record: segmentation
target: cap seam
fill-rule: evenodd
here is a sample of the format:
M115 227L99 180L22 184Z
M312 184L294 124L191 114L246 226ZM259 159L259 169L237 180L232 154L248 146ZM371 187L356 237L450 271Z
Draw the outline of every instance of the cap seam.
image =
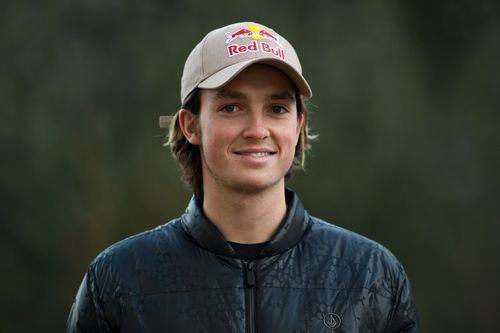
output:
M205 71L203 59L204 59L204 50L205 44L208 39L210 35L209 33L204 39L202 42L200 55L201 57L201 75L198 79L198 85L200 81L201 83L201 77L202 79L205 75Z

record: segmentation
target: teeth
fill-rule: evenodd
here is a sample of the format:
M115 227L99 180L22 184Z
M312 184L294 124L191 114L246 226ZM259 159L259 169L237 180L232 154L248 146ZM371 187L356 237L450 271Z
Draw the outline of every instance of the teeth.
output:
M245 153L243 154L249 156L254 157L263 157L269 155L269 153L267 152L255 152L253 153Z
M251 153L248 155L255 157L263 157L269 154L265 152L258 152L256 153Z

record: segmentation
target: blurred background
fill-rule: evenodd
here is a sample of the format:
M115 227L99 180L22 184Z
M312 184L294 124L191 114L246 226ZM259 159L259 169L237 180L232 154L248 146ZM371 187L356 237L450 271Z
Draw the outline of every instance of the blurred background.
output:
M164 144L164 132L158 128L158 116L174 113L179 108L180 78L186 56L209 30L238 21L253 20L271 27L291 41L300 55L305 75L313 89L311 126L320 136L314 144L305 173L298 174L287 184L297 191L311 214L379 241L395 253L410 276L424 332L498 332L500 325L500 240L500 112L500 23L498 2L431 0L390 2L352 1L274 1L272 5L244 2L187 0L183 1L7 1L0 4L0 143L2 158L0 165L0 256L2 271L0 278L0 331L5 332L63 332L69 310L88 263L101 251L118 240L166 222L182 213L191 195L179 180L180 172Z

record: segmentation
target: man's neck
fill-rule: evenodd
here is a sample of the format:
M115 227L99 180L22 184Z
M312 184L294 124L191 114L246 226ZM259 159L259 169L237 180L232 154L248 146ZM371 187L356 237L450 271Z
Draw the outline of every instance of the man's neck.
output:
M261 243L269 240L279 226L286 214L286 205L284 185L275 187L258 193L246 193L230 191L208 191L204 193L203 209L205 214L219 230L228 241L245 244Z

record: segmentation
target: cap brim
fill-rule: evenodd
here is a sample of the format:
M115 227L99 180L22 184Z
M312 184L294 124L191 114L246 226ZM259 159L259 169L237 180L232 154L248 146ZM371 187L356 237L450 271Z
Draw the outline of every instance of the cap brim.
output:
M267 64L277 68L286 74L293 82L297 88L300 94L306 97L312 97L312 91L304 77L290 65L282 61L275 58L256 58L234 64L224 68L207 78L198 85L199 88L208 89L216 89L222 87L234 78L246 68L253 64L258 63Z

